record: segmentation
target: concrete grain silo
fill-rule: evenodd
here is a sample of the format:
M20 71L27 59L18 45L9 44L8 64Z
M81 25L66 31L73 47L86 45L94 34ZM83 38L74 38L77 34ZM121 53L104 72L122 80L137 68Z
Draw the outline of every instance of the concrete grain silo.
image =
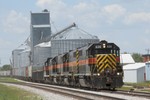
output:
M34 65L32 64L35 64L34 55L33 56L34 52L34 47L39 44L43 42L44 42L47 37L51 36L51 32L50 19L50 15L49 11L45 10L41 12L33 13L31 11L31 24L30 28L31 34L30 32L31 42L31 63L33 67Z

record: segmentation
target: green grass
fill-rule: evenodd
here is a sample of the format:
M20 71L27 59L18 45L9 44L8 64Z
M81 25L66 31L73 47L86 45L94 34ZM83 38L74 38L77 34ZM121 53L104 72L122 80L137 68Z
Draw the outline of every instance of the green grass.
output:
M11 86L7 86L2 84L0 84L0 100L42 100L44 99L40 99L42 98L37 95L24 90Z
M7 77L0 77L0 82L20 82L15 79L16 78Z
M120 88L117 88L117 90L121 90L130 91L128 90L133 89L133 87L126 87L124 86Z
M148 89L144 89L140 91L145 92L150 92L150 88L148 91Z
M12 86L8 86L1 84L0 85L0 100L43 100L42 98L37 95L33 93L31 93L22 89L17 88ZM14 82L18 83L21 81L17 81L15 78L7 77L0 77L0 83L7 82Z
M150 89L150 81L145 81L147 82L135 83L125 83L125 85L127 85L132 86L136 88L137 87L149 87Z
M150 92L150 81L146 81L148 82L134 83L124 83L124 86L120 88L117 88L117 90L121 90L130 91L132 89L136 90L134 91L146 92Z

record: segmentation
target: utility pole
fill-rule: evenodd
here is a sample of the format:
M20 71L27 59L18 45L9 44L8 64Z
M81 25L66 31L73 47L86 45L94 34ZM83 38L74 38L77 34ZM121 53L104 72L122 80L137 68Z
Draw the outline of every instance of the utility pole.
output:
M148 58L148 62L150 60L149 58L150 54L149 56L150 49L146 49Z

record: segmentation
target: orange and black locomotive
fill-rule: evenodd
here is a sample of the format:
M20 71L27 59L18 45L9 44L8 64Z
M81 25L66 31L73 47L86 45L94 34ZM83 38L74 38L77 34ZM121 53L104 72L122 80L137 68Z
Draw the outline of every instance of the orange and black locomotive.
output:
M113 89L120 87L123 85L123 71L122 67L120 63L120 50L118 46L116 44L112 43L108 43L107 41L103 40L98 43L90 44L86 46L79 48L75 49L77 50L72 50L63 54L61 54L53 58L48 58L46 62L45 61L44 72L44 81L48 82L52 84L57 84L75 86L84 87L88 87L93 88L102 89L106 88Z

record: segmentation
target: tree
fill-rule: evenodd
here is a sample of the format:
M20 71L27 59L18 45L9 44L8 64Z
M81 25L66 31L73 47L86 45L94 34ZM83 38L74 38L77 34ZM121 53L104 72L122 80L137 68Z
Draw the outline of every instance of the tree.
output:
M143 59L141 54L137 53L133 53L132 56L135 62L143 62Z
M3 65L1 69L2 70L4 71L11 70L11 66L7 64L5 65Z

